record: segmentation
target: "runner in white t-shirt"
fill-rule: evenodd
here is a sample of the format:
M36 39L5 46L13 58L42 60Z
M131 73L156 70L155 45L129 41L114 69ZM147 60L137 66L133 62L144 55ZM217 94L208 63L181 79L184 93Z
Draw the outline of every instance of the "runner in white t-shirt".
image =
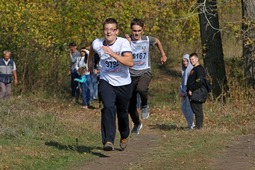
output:
M95 39L92 44L90 51L89 60L89 68L92 73L93 69L92 58L96 52L100 58L99 64L100 70L99 95L103 103L103 108L101 111L101 120L102 142L104 146L104 151L109 151L114 150L114 142L116 131L116 112L117 114L118 122L118 126L121 138L120 143L120 147L123 151L126 147L128 142L128 138L130 131L129 127L128 108L128 104L131 97L131 80L129 71L129 67L133 67L133 61L131 49L129 41L116 35L119 34L118 23L114 18L109 18L103 23L104 37L103 39Z
M130 25L132 32L131 38L129 35L126 35L126 38L130 41L133 55L134 62L134 66L130 70L132 82L132 96L129 105L129 112L133 122L134 126L131 132L137 134L138 134L142 126L136 106L137 100L137 94L139 94L141 101L142 113L141 117L146 120L149 116L148 105L148 94L149 86L151 79L151 62L149 53L149 49L150 45L156 45L159 50L161 54L161 60L160 60L162 64L166 62L167 58L163 49L161 42L157 38L149 36L142 36L144 24L142 20L136 18L131 21Z

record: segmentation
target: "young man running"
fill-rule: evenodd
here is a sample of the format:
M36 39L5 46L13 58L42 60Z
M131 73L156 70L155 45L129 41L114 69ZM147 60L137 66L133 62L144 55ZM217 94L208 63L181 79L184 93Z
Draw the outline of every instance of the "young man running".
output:
M116 112L117 114L118 122L118 126L121 138L120 143L120 147L122 151L126 148L130 131L129 126L128 109L128 105L131 95L131 80L129 71L129 67L132 67L134 63L133 61L131 49L129 41L123 38L117 36L119 32L118 23L114 18L110 18L105 20L103 24L104 38L102 39L95 39L92 44L90 51L89 58L89 67L90 71L93 71L92 59L95 53L99 54L100 59L99 64L100 70L99 95L103 103L103 108L101 111L101 128L103 148L106 151L110 151L114 150L114 142L116 131Z
M142 113L141 116L143 119L147 119L149 116L148 95L149 85L152 77L151 70L151 64L149 52L149 45L156 45L159 50L161 54L161 64L165 63L167 59L161 43L157 38L149 36L142 35L143 33L144 22L140 19L136 18L131 21L130 25L132 32L131 38L128 34L126 37L131 43L132 53L133 53L134 65L130 70L132 82L132 95L129 106L129 111L132 120L134 124L134 127L131 132L137 134L138 134L142 126L136 106L137 100L137 93L139 93L141 100Z

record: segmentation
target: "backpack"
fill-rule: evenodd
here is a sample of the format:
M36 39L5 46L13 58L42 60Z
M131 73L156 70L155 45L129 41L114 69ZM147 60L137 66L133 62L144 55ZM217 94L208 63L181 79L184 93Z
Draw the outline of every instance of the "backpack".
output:
M197 89L192 92L192 96L190 96L190 100L193 101L200 103L205 103L208 96L208 93L212 92L211 91L211 85L209 81L210 80L206 80L208 79L202 77L202 78L199 79L202 81L202 86L198 89Z
M205 78L201 78L202 83L204 87L205 87L208 92L209 93L210 93L212 89L211 84L209 80Z

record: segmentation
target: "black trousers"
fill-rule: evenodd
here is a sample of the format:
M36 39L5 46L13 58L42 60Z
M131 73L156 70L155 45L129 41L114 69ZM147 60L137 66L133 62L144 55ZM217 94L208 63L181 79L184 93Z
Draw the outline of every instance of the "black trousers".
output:
M200 129L201 128L203 127L203 121L204 117L203 112L203 106L202 108L203 104L201 103L191 101L191 103L190 101L191 107L193 111L193 112L195 115L195 124L196 128Z
M117 112L118 125L118 129L120 133L121 138L124 139L128 137L130 133L129 124L128 110L128 106L131 95L131 84L123 86L113 86L104 80L100 80L99 83L99 96L101 99L103 103L103 108L101 111L101 123L102 143L104 144L109 141L110 142L114 143L114 141L116 133L116 114Z
M138 112L136 107L137 101L137 93L139 93L141 100L141 106L149 105L148 104L148 97L149 85L151 81L151 77L152 78L150 73L146 73L141 76L135 77L131 77L132 81L131 86L132 84L132 96L130 100L129 107L129 109L128 110L131 117L133 123L135 124L139 124L141 123Z
M74 97L79 97L80 91L78 87L77 89L78 83L78 82L73 80L76 78L79 78L79 74L77 72L73 72L72 74L71 72L71 96Z

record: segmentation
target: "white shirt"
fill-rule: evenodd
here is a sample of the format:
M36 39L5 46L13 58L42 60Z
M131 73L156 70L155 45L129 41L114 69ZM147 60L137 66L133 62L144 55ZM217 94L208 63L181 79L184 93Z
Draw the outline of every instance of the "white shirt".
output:
M147 36L146 40L132 41L131 44L132 54L133 52L134 66L131 68L134 70L143 70L148 69L150 68L149 61L150 60L149 53L149 46L150 44L149 39Z
M104 39L95 39L92 44L93 50L99 55L100 59L99 63L100 73L100 79L102 79L106 81L113 86L123 86L131 83L131 80L129 71L129 67L124 65L109 55L105 53L102 49L104 41ZM123 38L119 37L117 37L116 41L111 45L109 46L112 50L115 53L121 55L126 52L131 52L130 42L127 40Z
M80 56L82 57L78 57L76 61L75 68L78 72L79 68L85 66L87 69L88 70L88 61L86 64L85 61L85 56ZM91 72L87 71L85 74L86 75L90 75L90 73Z

